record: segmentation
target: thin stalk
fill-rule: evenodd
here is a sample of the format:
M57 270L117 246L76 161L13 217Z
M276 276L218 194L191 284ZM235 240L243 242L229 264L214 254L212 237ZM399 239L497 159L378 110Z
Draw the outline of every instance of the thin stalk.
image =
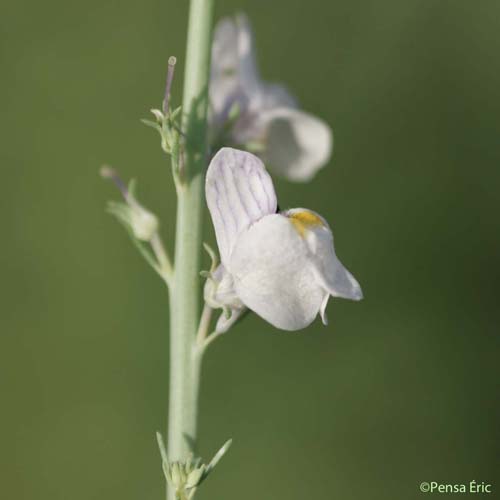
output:
M158 232L155 232L152 237L150 243L159 265L159 272L162 277L165 281L169 287L171 286L173 271L171 263L160 236Z
M205 303L200 320L197 334L196 339L196 347L198 348L202 345L206 338L209 332L209 328L212 315L213 309L206 304Z
M208 99L208 80L209 76L212 17L214 0L191 0L189 17L183 99L183 119L182 128L186 135L184 147L184 161L180 187L178 194L174 279L170 299L170 387L168 437L168 456L171 461L185 460L195 445L197 434L197 405L200 369L200 357L194 354L199 312L199 274L202 237L203 176L206 166L206 118ZM175 494L172 488L168 488L167 500L175 500Z

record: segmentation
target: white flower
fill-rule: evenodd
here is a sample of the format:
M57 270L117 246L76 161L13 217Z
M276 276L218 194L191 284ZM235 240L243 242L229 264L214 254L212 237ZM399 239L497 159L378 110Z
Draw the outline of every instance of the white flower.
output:
M277 200L272 181L261 160L252 154L229 148L223 148L213 158L208 169L206 181L206 199L215 229L217 242L221 258L221 265L216 271L213 283L205 288L206 301L213 307L224 307L230 310L232 323L243 311L245 306L278 328L285 330L297 330L308 326L319 313L326 325L326 307L330 296L358 300L362 298L361 288L355 279L337 258L334 249L332 232L324 219L313 211L299 208L277 213Z
M313 177L316 172L327 163L331 155L333 140L331 129L325 122L298 109L296 101L283 86L262 81L258 72L255 59L253 36L248 20L245 15L239 15L234 18L224 18L216 25L212 50L212 63L210 89L210 122L215 141L222 140L234 145L254 150L276 173L294 181L306 181ZM236 119L231 118L236 109Z

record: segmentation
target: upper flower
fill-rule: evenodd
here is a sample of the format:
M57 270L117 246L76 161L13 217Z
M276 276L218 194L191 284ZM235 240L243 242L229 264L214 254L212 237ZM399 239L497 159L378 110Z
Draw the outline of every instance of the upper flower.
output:
M277 173L293 181L305 181L313 177L317 170L327 163L331 155L333 139L331 129L325 122L298 109L296 100L283 86L262 81L256 65L253 36L248 20L245 15L239 15L234 18L224 18L216 25L212 49L212 60L210 90L210 123L215 141L220 140L230 144L253 150Z
M206 181L206 199L215 229L222 264L214 274L212 282L204 289L208 304L229 309L230 315L221 319L217 327L219 331L225 331L247 307L278 328L286 330L297 330L308 326L319 313L326 325L326 307L330 296L358 300L362 298L361 288L355 279L340 262L335 254L331 229L321 216L309 209L297 208L277 213L277 200L272 181L261 160L252 154L229 148L223 148L215 156L209 165Z

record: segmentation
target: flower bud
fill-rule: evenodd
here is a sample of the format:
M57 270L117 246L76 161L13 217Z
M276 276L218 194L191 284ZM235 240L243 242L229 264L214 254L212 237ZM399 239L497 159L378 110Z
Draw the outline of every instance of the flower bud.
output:
M150 241L152 237L157 230L159 225L157 217L140 205L136 205L131 208L131 215L130 219L131 227L135 237L143 241Z

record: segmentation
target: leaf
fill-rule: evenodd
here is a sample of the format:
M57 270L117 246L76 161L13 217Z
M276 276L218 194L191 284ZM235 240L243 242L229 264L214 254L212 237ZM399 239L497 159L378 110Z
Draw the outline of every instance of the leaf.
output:
M168 465L166 466L170 466L167 453L165 444L162 436L160 432L157 431L156 434L157 441L161 457L162 457L162 461Z
M214 456L208 465L207 464L206 470L205 477L212 471L221 459L225 454L231 445L232 443L232 438L225 442L225 443Z
M161 133L161 126L156 122L154 122L150 120L145 119L141 119L140 121L147 126L155 129L159 132Z
M179 106L170 113L170 120L174 121L181 112L183 107Z

